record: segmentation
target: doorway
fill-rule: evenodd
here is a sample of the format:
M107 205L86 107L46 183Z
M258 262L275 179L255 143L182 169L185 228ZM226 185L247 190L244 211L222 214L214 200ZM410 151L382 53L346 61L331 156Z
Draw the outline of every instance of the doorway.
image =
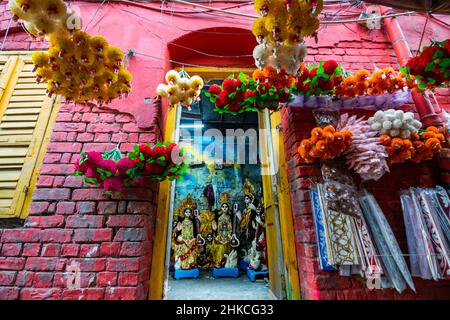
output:
M178 299L299 299L298 276L293 227L289 201L289 193L283 183L287 183L284 160L284 154L280 155L283 146L279 144L279 115L266 113L247 113L237 116L221 115L213 111L213 104L203 94L200 102L193 105L191 110L184 109L170 110L168 118L168 130L174 131L172 136L185 150L190 166L184 181L161 184L158 202L157 232L153 256L149 298ZM211 84L223 82L224 74L237 73L243 70L209 70L185 69L190 75L199 74L206 82L203 91L207 90ZM228 234L235 237L235 244L217 249L216 240L220 233L224 202L228 204L230 228ZM182 243L183 234L192 234L198 245L189 247ZM231 269L236 267L238 274L226 275L215 273L216 269ZM280 162L273 174L267 174L274 168L268 168L275 158ZM195 269L198 274L180 273L180 269L187 271ZM163 258L159 257L156 252L163 253ZM170 123L176 124L170 129ZM260 131L268 128L273 130Z

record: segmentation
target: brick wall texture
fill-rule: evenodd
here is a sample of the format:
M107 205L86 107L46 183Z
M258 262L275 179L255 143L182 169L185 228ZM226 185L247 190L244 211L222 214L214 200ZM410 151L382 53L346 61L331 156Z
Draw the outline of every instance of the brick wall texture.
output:
M99 188L83 188L81 179L73 175L73 163L81 150L94 150L105 151L114 147L120 142L122 151L130 151L134 143L154 142L161 139L160 125L155 124L145 131L139 128L132 116L90 106L63 104L58 115L37 184L28 218L21 228L0 229L0 299L146 299L149 288L150 271L156 211L158 186L142 180L118 198L106 199ZM298 145L315 125L311 112L295 109L285 109L282 113L288 171L290 183L301 293L303 299L427 299L450 298L450 281L433 282L414 279L418 293L407 290L401 295L392 290L366 290L363 282L357 278L340 277L337 273L318 270L316 243L308 191L310 178L321 174L318 166L300 164L297 152ZM358 32L341 28L351 35L351 40L336 40L324 29L317 45L308 39L309 50L306 62L334 59L348 69L383 67L398 64L392 47L383 31ZM398 165L379 182L361 185L374 193L385 213L404 252L407 248L399 199L399 189L411 186L433 185L440 182L440 171L434 161L420 165ZM31 40L14 22L4 46L5 50L26 50L44 48L44 44ZM79 267L81 271L81 289L67 289L68 271L71 267ZM4 33L10 18L3 1L0 5L0 30ZM450 90L440 90L438 96L441 106L450 110ZM160 116L154 122L163 122Z

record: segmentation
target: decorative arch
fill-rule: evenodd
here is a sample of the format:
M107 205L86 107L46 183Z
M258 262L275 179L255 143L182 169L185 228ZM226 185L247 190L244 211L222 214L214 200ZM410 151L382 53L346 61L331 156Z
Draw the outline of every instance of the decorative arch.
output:
M193 31L169 42L167 46L170 60L172 67L181 67L185 63L187 67L192 64L204 66L227 67L250 67L254 65L254 61L252 55L253 49L257 44L256 40L251 31L243 28L225 27L214 27Z

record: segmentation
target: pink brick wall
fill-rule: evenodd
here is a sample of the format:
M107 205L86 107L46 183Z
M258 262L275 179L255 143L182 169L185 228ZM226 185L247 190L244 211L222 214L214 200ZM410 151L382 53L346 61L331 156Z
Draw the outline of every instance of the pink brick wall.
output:
M146 131L140 130L131 116L93 107L62 104L42 167L31 207L23 228L13 229L0 229L0 299L145 299L148 291L156 209L157 184L140 181L133 187L125 191L122 197L111 199L104 197L101 188L83 188L82 177L74 177L74 163L81 150L94 150L105 151L114 147L121 140L121 150L130 152L135 143L155 142L160 136L160 131L156 126ZM67 289L67 267L78 264L81 272L81 289Z

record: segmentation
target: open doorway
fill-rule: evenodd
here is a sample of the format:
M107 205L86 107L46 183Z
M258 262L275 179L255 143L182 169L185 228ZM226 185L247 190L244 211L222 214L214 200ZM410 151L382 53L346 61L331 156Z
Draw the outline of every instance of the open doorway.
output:
M280 112L246 113L238 116L222 115L215 112L208 98L202 96L201 101L189 110L178 108L169 109L166 124L166 140L178 142L185 149L190 167L184 181L161 183L158 198L157 224L153 250L149 298L154 299L300 299L298 268L286 168L283 138L280 128L281 117ZM230 74L237 76L240 70L250 75L253 69L212 69L185 68L189 75L199 74L205 81L205 91L214 83L219 83ZM183 229L186 237L197 242L189 246L175 239L183 240ZM213 243L218 236L228 240L229 244ZM185 274L175 271L184 268L194 274ZM183 224L187 207L189 218ZM270 165L279 162L274 172ZM223 231L223 237L218 234Z
M185 299L188 291L190 299L269 299L269 273L262 183L258 141L258 117L256 113L250 113L237 116L221 115L213 111L214 107L206 96L202 96L200 102L193 105L191 110L182 110L179 121L179 143L185 150L190 166L184 180L176 182L174 187L171 230L167 233L170 238L170 248L166 252L166 265L169 269L166 299ZM208 81L204 90L214 83L221 84L221 78Z

